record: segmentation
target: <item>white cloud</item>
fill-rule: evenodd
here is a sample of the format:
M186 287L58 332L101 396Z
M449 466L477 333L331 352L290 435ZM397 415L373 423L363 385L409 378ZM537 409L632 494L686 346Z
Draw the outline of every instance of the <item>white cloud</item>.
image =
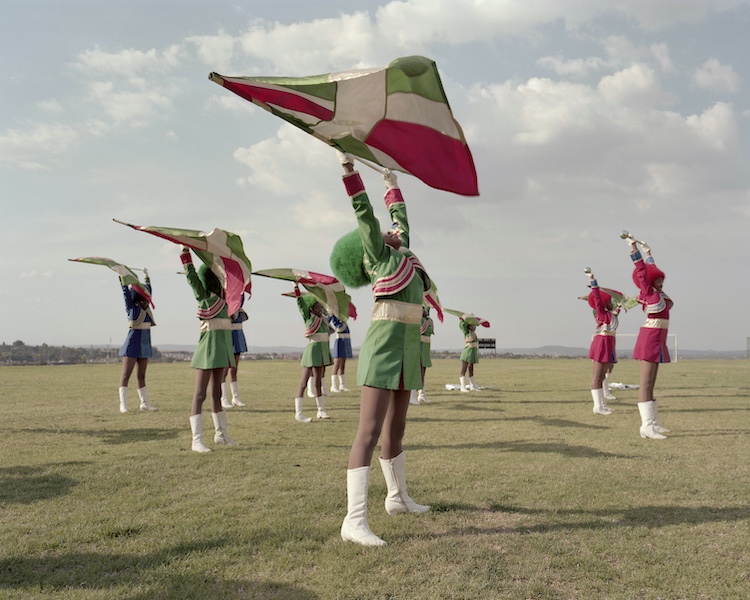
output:
M706 145L720 152L733 154L737 151L739 142L739 133L738 126L732 106L720 101L700 115L691 115L686 120L687 126L703 139Z
M240 38L239 43L245 55L262 59L269 65L273 65L277 72L286 75L305 75L318 74L341 69L341 65L351 68L375 66L377 62L377 49L385 42L380 38L381 32L375 29L367 13L356 13L342 16L336 19L319 19L305 23L279 24L254 23Z
M604 67L605 61L599 57L589 57L581 59L566 59L560 55L543 57L537 60L537 64L542 67L550 69L559 75L564 76L569 76L577 78L581 78Z
M210 110L215 108L219 110L223 110L238 113L253 114L257 111L257 107L251 103L233 93L228 93L224 91L220 94L211 96L207 103L207 108Z
M92 50L87 50L80 54L73 64L74 68L92 76L111 75L126 78L134 76L144 72L163 72L174 68L179 65L182 51L179 45L173 45L160 52L153 48L145 51L134 49L121 50L117 52L107 52L102 50L97 46Z
M233 61L237 48L238 43L238 39L221 29L218 33L213 35L191 36L185 39L186 43L195 47L197 52L198 57L203 63L220 72L226 69L232 69Z
M278 130L275 137L263 140L249 147L238 148L233 155L236 161L250 168L251 172L244 184L254 185L277 194L292 193L304 188L305 178L300 176L304 172L296 167L292 171L289 166L303 164L311 166L329 164L334 155L332 150L317 140L290 125L282 125Z
M606 76L600 81L598 88L603 97L610 103L616 105L626 105L634 107L645 107L662 104L663 105L671 104L675 101L675 97L663 90L652 68L643 64L635 64L612 75Z
M55 99L53 98L48 100L44 100L37 102L37 106L41 109L46 112L53 113L62 113L63 109L60 103Z
M730 65L723 65L716 59L711 58L699 67L695 69L693 76L693 81L695 85L701 88L717 92L737 92L740 86L740 77Z
M10 129L0 136L0 162L26 169L38 169L47 168L63 159L79 140L79 135L73 127L61 124L29 122L26 129Z
M659 68L664 72L671 72L675 70L671 60L668 45L665 43L659 43L657 44L651 44L650 49L651 53Z
M91 98L101 105L105 112L112 120L115 125L126 125L136 127L148 124L164 112L172 109L172 99L176 94L175 88L168 85L157 87L142 85L138 90L123 91L117 90L114 81L98 81L90 84L89 89Z

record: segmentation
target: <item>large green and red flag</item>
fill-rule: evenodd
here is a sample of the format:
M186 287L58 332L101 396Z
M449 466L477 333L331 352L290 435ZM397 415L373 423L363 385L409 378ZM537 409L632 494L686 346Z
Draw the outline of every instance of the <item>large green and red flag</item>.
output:
M489 321L477 316L470 312L458 311L458 310L443 308L444 312L451 314L468 323L477 326L490 327Z
M472 156L460 126L453 116L434 61L421 56L397 58L386 67L342 72L303 77L230 77L211 72L209 79L336 148L386 168L412 174L431 187L468 196L478 196L477 175Z
M119 275L123 285L130 286L138 293L142 296L147 299L149 303L153 306L151 295L146 286L140 282L138 277L132 269L123 264L108 258L102 257L81 257L73 259L68 259L69 261L99 265L105 266L109 268Z
M203 263L207 265L220 281L224 292L229 314L234 315L241 307L243 292L251 293L251 279L252 267L251 262L244 252L243 244L239 235L217 228L207 232L195 230L162 227L134 225L113 219L117 222L183 246L191 248Z
M609 294L612 298L613 306L617 307L621 307L626 311L638 305L638 298L630 297L615 289L600 287L600 290ZM580 296L577 298L588 302L589 295L584 296Z
M329 275L292 268L276 268L256 271L252 274L266 277L294 282L301 285L321 302L329 314L332 314L344 322L349 318L356 319L357 315L355 306L351 303L351 299L344 286L337 278Z

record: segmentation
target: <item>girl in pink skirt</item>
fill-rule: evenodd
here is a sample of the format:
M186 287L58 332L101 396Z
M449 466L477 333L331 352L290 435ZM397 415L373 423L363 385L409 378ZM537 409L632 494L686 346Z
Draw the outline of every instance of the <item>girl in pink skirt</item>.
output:
M663 434L670 432L659 424L657 407L654 395L654 389L660 363L670 363L670 357L667 345L667 338L670 310L674 303L662 289L665 275L655 264L650 247L644 242L637 241L627 232L623 232L622 236L630 246L632 260L634 264L633 281L640 290L638 300L646 314L646 321L640 328L632 358L640 361L640 382L638 406L642 421L640 432L641 438L666 439ZM636 244L638 243L646 256L644 259Z

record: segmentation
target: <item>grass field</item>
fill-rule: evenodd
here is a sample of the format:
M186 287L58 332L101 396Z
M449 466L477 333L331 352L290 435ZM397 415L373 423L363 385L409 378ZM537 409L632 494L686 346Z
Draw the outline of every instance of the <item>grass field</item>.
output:
M240 367L240 387L247 409L229 409L229 434L242 445L203 455L191 452L188 418L195 374L187 364L151 364L148 373L149 396L158 413L118 412L117 387L120 365L95 365L0 368L0 598L58 599L455 599L722 599L750 597L750 363L743 361L682 361L662 367L657 384L661 422L673 431L665 441L640 439L636 391L616 391L613 416L594 416L589 390L589 360L484 359L477 366L477 382L490 388L470 395L446 391L443 384L457 382L459 361L438 360L428 372L426 389L432 404L411 407L406 439L409 492L416 501L433 505L430 514L387 516L384 510L385 485L375 455L369 506L370 525L389 545L384 548L365 548L340 541L339 528L346 509L345 467L359 412L354 363L348 363L348 382L353 391L328 398L329 422L295 423L292 398L301 370L295 361L246 361ZM638 363L625 360L616 366L612 381L638 383ZM214 446L207 404L203 423L207 445ZM306 413L314 415L312 399L306 401ZM131 408L138 401L131 381Z

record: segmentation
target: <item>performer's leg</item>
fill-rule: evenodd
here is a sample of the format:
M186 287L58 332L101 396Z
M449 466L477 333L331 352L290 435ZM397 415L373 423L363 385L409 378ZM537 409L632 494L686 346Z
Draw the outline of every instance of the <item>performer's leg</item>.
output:
M384 421L383 436L381 447L382 456L379 461L386 481L388 492L385 502L386 511L390 515L407 512L414 513L421 513L429 510L429 506L419 505L410 498L407 492L405 465L405 457L402 443L404 435L409 401L409 391L398 390L393 392Z
M137 359L125 356L122 362L122 371L120 381L120 387L127 387L129 382L130 377L137 363Z
M222 379L227 369L224 368L211 369L210 384L212 407L212 412L215 413L221 412L222 408L221 403L221 387Z
M127 357L123 357L122 365L122 369L119 388L118 390L119 398L119 409L122 414L128 411L127 402L128 385L129 379L138 359Z
M152 412L157 410L156 408L150 405L147 392L146 383L146 372L149 358L137 358L137 367L138 393L140 401L140 411L148 411Z
M593 363L593 369L592 378L591 389L600 389L602 388L607 368L611 363L604 363L596 361L592 361Z
M640 362L640 373L639 402L648 402L653 400L653 389L655 382L658 369L658 363L642 360Z
M202 435L202 404L206 397L206 390L211 379L212 371L197 369L196 374L195 392L192 403L190 420L192 435L192 450L196 452L205 453L212 451L204 445Z
M649 382L650 392L650 399L655 400L654 394L655 386L656 381L660 364L658 363L653 363L653 368L651 372L650 383Z
M302 372L301 380L296 397L302 397L304 394L308 384L308 380L309 380L312 374L312 367L303 367Z
M363 386L361 390L360 411L358 430L351 448L349 457L348 468L352 469L371 465L372 454L379 438L388 409L392 391L368 386Z

